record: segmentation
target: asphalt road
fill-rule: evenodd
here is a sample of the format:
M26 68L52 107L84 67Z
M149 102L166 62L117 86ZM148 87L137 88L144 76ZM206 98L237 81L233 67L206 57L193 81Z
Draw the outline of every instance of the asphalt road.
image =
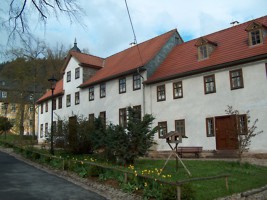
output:
M7 154L0 151L0 200L104 200L105 198L93 192L87 190L63 179L38 169L23 162Z

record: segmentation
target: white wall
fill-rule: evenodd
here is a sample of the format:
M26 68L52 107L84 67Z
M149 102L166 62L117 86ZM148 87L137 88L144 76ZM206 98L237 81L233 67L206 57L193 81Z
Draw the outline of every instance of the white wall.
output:
M247 65L242 65L217 71L197 75L157 84L151 86L151 103L150 111L156 118L154 125L156 126L160 121L167 121L168 125L168 132L176 129L174 120L185 119L185 132L189 139L183 139L183 143L179 146L188 146L186 145L201 146L207 150L211 150L216 149L216 137L206 137L206 125L205 120L207 117L211 117L224 115L228 105L232 106L236 109L245 114L247 110L250 110L251 117L251 121L254 121L257 117L259 120L258 125L258 130L265 130L262 134L252 139L251 151L263 152L267 152L267 147L266 143L267 139L267 123L265 123L267 116L267 80L265 68L265 62L260 62ZM242 67L244 84L244 88L233 90L230 89L230 85L229 70L240 69ZM216 88L216 93L208 94L204 94L204 89L203 76L215 74ZM178 81L183 81L183 98L179 99L173 99L173 92L172 83ZM166 101L157 102L156 86L165 84L166 90ZM155 147L159 150L170 150L164 139L159 139L158 134L154 136L158 145Z

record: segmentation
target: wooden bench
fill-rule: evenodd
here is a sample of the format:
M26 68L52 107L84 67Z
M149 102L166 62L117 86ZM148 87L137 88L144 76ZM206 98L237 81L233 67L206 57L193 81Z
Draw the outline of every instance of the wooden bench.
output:
M181 158L182 156L183 158L183 154L187 154L192 153L190 154L194 154L196 155L194 156L199 158L199 155L202 151L203 147L195 146L189 146L185 147L178 147L177 152Z

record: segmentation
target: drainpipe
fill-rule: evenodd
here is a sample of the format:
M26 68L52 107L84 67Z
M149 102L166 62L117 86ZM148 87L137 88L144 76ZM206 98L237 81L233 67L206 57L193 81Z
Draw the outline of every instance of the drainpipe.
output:
M143 107L143 117L145 114L145 85L143 84L144 80L144 78L141 74L140 72L140 68L141 67L137 68L137 72L141 77L143 81L142 82L143 91L142 95Z

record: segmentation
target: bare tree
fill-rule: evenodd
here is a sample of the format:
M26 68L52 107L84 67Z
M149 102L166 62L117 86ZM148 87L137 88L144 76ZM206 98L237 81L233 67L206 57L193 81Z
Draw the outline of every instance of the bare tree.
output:
M58 19L60 14L63 14L68 17L71 24L74 21L81 24L80 15L83 11L80 6L76 2L78 0L37 0L39 1L33 0L9 0L9 4L8 19L2 19L2 25L9 33L9 40L17 35L21 36L22 34L26 33L30 34L31 33L30 29L31 21L29 18L29 14L37 14L39 18L38 17L38 22L41 22L45 26L47 23L49 17L54 16Z
M240 162L242 161L243 153L248 151L251 143L251 140L256 136L262 133L264 131L257 131L257 127L256 125L259 120L257 119L255 119L252 123L251 120L250 112L248 110L245 114L241 114L238 110L236 110L231 106L228 105L226 110L225 111L227 115L232 115L236 116L235 126L234 130L237 135L238 139L238 150ZM243 118L240 117L243 116Z

